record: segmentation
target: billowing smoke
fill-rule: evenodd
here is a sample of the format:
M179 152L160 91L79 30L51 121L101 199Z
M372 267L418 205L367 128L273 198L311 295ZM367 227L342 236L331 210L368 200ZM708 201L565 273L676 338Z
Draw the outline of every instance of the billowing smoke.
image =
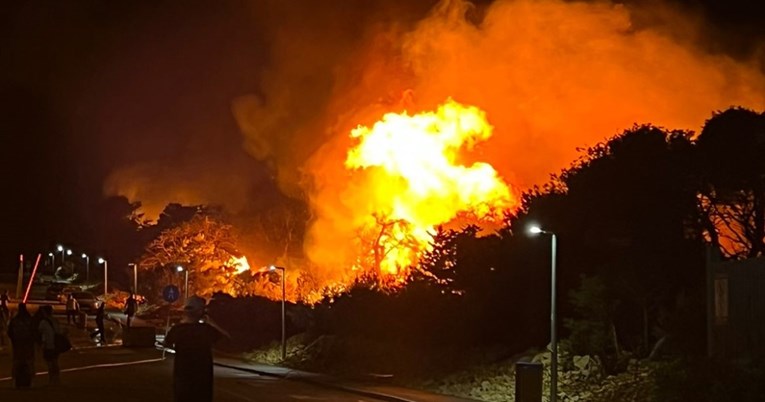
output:
M329 280L341 277L353 258L359 210L347 202L349 193L363 190L363 183L353 182L343 163L353 142L348 133L359 124L370 125L387 112L434 110L448 98L483 109L494 128L494 136L464 157L490 163L506 181L521 189L542 183L578 156L577 148L594 144L636 123L650 123L671 128L698 129L713 111L737 105L760 109L765 108L765 79L758 66L720 54L710 54L698 42L700 24L678 12L637 10L606 2L570 2L558 0L499 0L478 7L462 0L442 0L427 12L375 2L367 10L349 9L344 2L273 2L254 10L257 22L268 28L271 50L268 68L260 74L260 91L233 99L232 110L245 138L245 148L253 157L271 164L280 189L286 194L307 200L313 217L303 244L317 277Z

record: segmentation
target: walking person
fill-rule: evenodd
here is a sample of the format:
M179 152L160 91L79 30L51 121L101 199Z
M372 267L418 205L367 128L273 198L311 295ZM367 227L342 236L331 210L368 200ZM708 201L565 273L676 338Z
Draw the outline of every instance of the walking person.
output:
M34 366L34 353L36 337L36 333L32 318L27 309L25 303L19 303L17 313L10 321L8 328L8 333L12 346L12 376L15 388L26 388L30 387L35 373Z
M126 322L127 327L131 327L131 322L133 318L137 311L137 301L133 292L130 292L129 296L126 301L126 306L125 313L127 317Z
M206 316L206 300L198 296L190 296L184 306L184 315L181 322L172 327L165 338L164 345L175 350L173 374L174 402L211 402L213 398L213 369L212 346L221 336L229 336L226 332L219 327Z
M77 324L77 318L79 311L79 303L74 297L72 293L69 293L66 302L66 308L67 324Z
M95 317L96 329L92 335L91 333L91 337L100 337L101 344L106 344L104 320L105 316L105 302L101 301L96 311Z
M53 314L52 306L48 305L44 305L39 308L41 312L40 320L38 330L41 336L43 357L48 367L49 379L50 384L55 385L60 383L60 370L58 361L60 352L57 348L56 341L56 334L62 334L60 326Z

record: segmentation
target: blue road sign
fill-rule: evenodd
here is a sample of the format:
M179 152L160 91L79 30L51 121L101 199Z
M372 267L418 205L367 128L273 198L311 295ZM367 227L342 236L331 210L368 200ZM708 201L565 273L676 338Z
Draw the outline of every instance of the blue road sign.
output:
M178 287L174 285L168 285L163 288L162 294L164 300L170 303L174 302L178 300L180 295L180 292Z

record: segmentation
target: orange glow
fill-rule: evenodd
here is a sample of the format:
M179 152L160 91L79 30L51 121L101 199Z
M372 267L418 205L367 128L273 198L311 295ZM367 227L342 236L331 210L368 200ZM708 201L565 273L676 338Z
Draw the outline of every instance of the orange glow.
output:
M416 264L421 252L430 248L431 235L437 226L447 224L461 214L473 217L475 221L487 223L499 221L503 212L518 205L517 197L492 166L482 162L467 164L460 162L461 152L472 150L477 143L485 141L491 137L493 128L488 122L484 112L473 106L466 106L449 99L434 112L426 112L410 115L406 112L386 114L370 127L360 126L351 131L351 137L358 142L348 152L344 166L357 172L365 190L368 194L366 205L360 205L366 212L358 215L355 230L362 238L369 234L372 242L371 252L376 254L370 262L358 261L356 269L379 271L385 275L397 275L399 280L405 279L409 267Z
M232 110L242 132L246 152L269 167L278 190L307 204L309 220L294 226L291 214L270 228L282 232L270 246L247 239L255 255L268 261L285 258L287 293L305 299L343 290L361 275L373 273L394 284L403 280L429 245L430 232L440 225L455 228L470 222L492 230L500 213L518 207L518 193L541 185L581 156L581 151L637 124L649 123L670 129L699 130L714 111L737 105L758 110L765 108L765 76L756 60L735 59L699 43L705 28L690 13L668 7L641 7L634 1L628 6L608 1L496 0L475 5L466 0L441 0L422 18L361 25L327 6L314 18L286 18L275 25L271 56L255 93L232 99ZM111 174L104 187L106 194L126 196L130 201L141 201L147 218L153 219L169 203L224 205L227 211L249 211L248 205L264 202L251 189L250 170L219 169L203 160L190 166L165 166L163 161L122 167ZM281 290L264 274L255 288L277 299ZM262 233L247 216L241 215L236 227ZM292 225L303 235L301 253L292 246Z
M237 258L232 256L226 264L227 266L232 267L236 269L236 274L240 274L246 272L250 270L250 266L246 256L244 256Z

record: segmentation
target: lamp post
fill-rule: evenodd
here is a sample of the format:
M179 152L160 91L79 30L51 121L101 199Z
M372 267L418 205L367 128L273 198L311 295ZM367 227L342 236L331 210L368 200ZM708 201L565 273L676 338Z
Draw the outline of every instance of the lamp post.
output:
M542 234L551 236L551 306L550 313L551 327L550 331L551 345L551 373L550 402L557 402L557 333L556 328L557 324L556 307L556 264L557 242L557 237L555 233L543 230L539 226L533 225L528 228L529 233L535 235Z
M48 255L50 258L51 269L54 269L55 261L55 257L53 252L49 252Z
M138 281L137 276L137 264L135 263L129 263L128 266L132 266L133 268L133 293L136 294L137 294L138 290L137 289L137 285Z
M102 258L99 258L98 261L99 264L103 264L104 266L104 297L107 295L108 291L108 261Z
M286 360L286 314L285 310L286 296L285 290L286 274L286 268L278 266L271 265L269 268L270 271L280 270L282 274L281 277L282 299L281 318L281 336L282 356L282 360Z
M177 266L177 271L179 272L183 272L185 273L184 296L184 300L188 300L188 285L189 271L182 266L178 265L180 266Z
M82 258L86 260L86 278L85 283L89 282L89 256L84 253L82 254Z
M57 248L57 252L58 250L61 254L61 260L62 266L64 265L65 255L64 256L65 251L64 247L62 245L58 245Z

